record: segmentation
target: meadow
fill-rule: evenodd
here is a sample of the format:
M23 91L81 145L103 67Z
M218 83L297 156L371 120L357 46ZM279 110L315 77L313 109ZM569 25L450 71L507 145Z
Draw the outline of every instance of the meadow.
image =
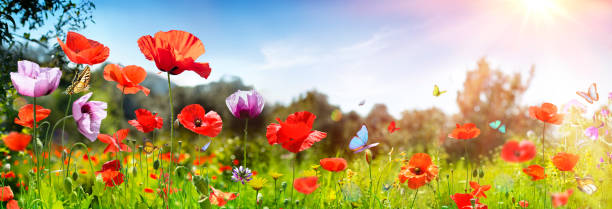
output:
M142 36L137 42L145 58L154 62L168 83L167 101L169 110L169 115L153 112L143 107L135 108L133 117L111 115L110 110L124 112L124 98L129 94L141 94L147 96L154 91L140 84L148 77L146 71L139 66L106 64L102 73L93 73L90 66L104 62L108 56L109 48L76 32L68 32L67 37L58 39L66 57L78 66L63 94L58 88L63 71L58 68L48 68L27 60L18 61L16 71L10 74L18 112L17 117L5 119L23 128L2 135L3 166L0 191L1 208L139 208L453 208L612 208L611 192L612 160L609 125L611 118L608 108L612 95L600 97L595 83L585 92L579 91L576 97L589 103L603 103L593 114L587 112L585 102L575 102L557 106L549 103L535 104L517 114L534 125L528 130L514 130L515 134L509 136L514 126L506 124L507 120L492 120L478 126L469 120L452 122L457 124L449 128L442 124L427 127L441 134L428 139L426 148L418 144L393 147L384 141L395 137L402 141L403 124L409 121L388 121L380 124L352 121L358 125L341 131L351 136L346 138L328 135L328 130L315 128L318 121L350 121L351 117L337 110L328 115L316 115L304 109L273 115L260 130L254 131L247 126L257 119L267 106L261 94L251 89L243 89L229 95L223 95L228 115L223 116L196 103L179 106L173 103L171 78L186 71L192 71L206 79L212 71L208 64L194 61L204 53L204 45L195 35L184 31L175 30ZM481 133L507 140L482 152L473 151L471 143L486 140ZM46 109L58 96L69 102L61 102L58 109ZM108 87L99 91L90 85L90 80L98 80ZM224 129L228 121L244 128L242 132ZM432 96L446 96L436 85ZM331 138L336 138L333 144L324 142ZM106 97L94 96L102 93L111 95ZM56 120L50 120L49 114L55 114ZM448 150L460 150L458 154Z

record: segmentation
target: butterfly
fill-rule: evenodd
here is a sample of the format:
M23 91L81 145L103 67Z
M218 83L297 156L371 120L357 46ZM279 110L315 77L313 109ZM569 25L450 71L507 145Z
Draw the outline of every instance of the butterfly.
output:
M146 154L150 154L154 152L154 151L158 149L159 148L149 141L146 141L143 147L143 151L144 150Z
M362 125L361 129L357 132L356 136L354 136L351 140L349 144L349 148L355 152L353 153L357 153L369 148L371 148L376 146L380 143L375 143L367 145L368 137L368 131L366 125Z
M209 147L212 141L213 140L209 140L209 142L200 148L201 153L202 152L206 151Z
M578 189L583 192L589 195L592 195L598 189L596 185L595 187L595 182L592 177L593 176L588 175L583 178L580 178L580 177L576 175L575 177L577 184Z
M588 92L589 93L585 92L577 91L576 93L583 98L592 105L594 101L598 101L599 99L599 95L597 91L596 83L594 83L589 87Z
M77 93L83 92L88 90L91 74L90 67L86 66L84 70L80 72L77 76L73 81L70 86L67 87L65 93L71 95Z
M363 100L359 102L359 106L363 106L364 105L366 101L364 100Z
M393 121L389 124L388 129L389 133L392 133L400 129L401 128L396 127L396 125L395 121Z
M446 90L444 91L440 91L439 87L436 85L434 85L433 96L436 96L437 97L447 92Z
M503 125L500 120L496 120L496 121L491 122L490 121L489 126L492 128L497 130L503 134L507 133L506 132L506 128L505 124Z

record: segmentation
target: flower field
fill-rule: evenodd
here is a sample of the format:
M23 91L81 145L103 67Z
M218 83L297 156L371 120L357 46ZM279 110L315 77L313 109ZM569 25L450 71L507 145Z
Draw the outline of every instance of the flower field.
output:
M219 1L161 3L154 0L143 5L129 1L118 4L85 0L5 1L0 6L0 209L210 209L215 208L242 209L612 209L612 91L606 82L610 40L607 31L612 3L602 1L575 2L559 0L476 1L409 1L381 0L378 5L356 1L349 5L334 1L231 3ZM540 66L510 73L499 69L520 66L527 60ZM474 57L488 54L466 70L459 64ZM373 28L380 28L369 38L361 40ZM93 21L94 9L102 14Z
M45 120L51 114L60 114L64 109L46 109L45 104L36 101L56 92L63 72L57 68L46 68L27 60L19 61L17 71L10 74L15 91L29 103L20 108L14 123L24 128L21 132L10 132L2 137L6 149L0 193L4 208L215 208L543 208L610 208L612 201L609 197L612 155L609 148L607 127L611 117L606 105L591 117L584 114L584 105L577 103L565 105L563 111L552 103L530 106L525 114L543 131L512 139L490 152L488 157L469 157L468 142L482 140L479 136L484 129L494 130L498 135L506 134L506 126L498 119L481 128L470 122L460 122L427 152L419 152L409 147L391 148L386 152L379 151L381 141L367 130L371 124L362 124L343 145L336 145L332 154L314 153L329 136L326 131L313 129L319 117L308 111L299 111L286 115L277 115L276 121L268 123L263 134L248 134L248 124L263 112L265 104L263 96L254 90L239 91L227 96L225 103L234 120L244 124L244 134L231 137L219 137L225 122L216 111L206 111L201 104L189 104L167 117L143 108L135 110L135 118L125 118L128 125L114 132L101 132L101 125L114 122L105 119L109 110L123 106L93 99L97 91L88 87L90 79L95 79L88 66L104 62L109 53L107 46L70 31L64 41L58 40L68 60L88 67L76 73L64 96L70 99L64 117L56 121ZM202 42L190 32L174 30L143 36L137 42L145 58L154 62L168 80L169 107L173 107L171 78L188 70L206 79L212 71L208 64L193 61L205 52ZM117 88L120 98L129 93L149 95L152 91L141 85L148 75L140 66L108 64L103 71L103 79ZM75 123L78 140L68 143L57 133L67 123ZM452 159L442 146L444 140L466 150L459 159ZM389 137L403 130L393 120L383 132ZM588 100L600 100L594 83L589 92L579 95ZM180 129L190 130L188 136L177 137L175 132ZM181 141L184 137L197 138L187 145ZM589 120L601 125L589 126ZM135 136L145 136L141 141Z

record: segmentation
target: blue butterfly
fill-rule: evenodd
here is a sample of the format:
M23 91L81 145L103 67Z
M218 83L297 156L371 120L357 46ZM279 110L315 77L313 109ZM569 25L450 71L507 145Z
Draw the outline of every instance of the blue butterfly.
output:
M199 150L203 152L207 150L209 147L212 141L213 140L209 140L209 142L203 146L203 147Z
M589 86L588 92L577 91L576 93L580 96L584 98L585 100L591 104L593 104L594 101L598 101L599 99L599 95L597 91L596 83L593 83L593 84Z
M503 134L507 133L506 132L506 126L501 124L501 121L500 120L496 120L496 121L489 123L489 126L492 128L497 130Z
M349 144L349 148L355 152L353 153L357 153L369 148L371 148L376 146L380 143L375 143L367 145L368 139L368 131L365 125L362 125L361 129L357 132L356 136L354 136L351 140Z

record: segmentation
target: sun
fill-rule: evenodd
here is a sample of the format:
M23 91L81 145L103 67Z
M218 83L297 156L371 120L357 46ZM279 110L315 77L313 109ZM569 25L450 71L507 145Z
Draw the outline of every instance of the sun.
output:
M527 14L531 16L535 16L548 17L558 14L561 10L558 0L520 0L526 10Z

